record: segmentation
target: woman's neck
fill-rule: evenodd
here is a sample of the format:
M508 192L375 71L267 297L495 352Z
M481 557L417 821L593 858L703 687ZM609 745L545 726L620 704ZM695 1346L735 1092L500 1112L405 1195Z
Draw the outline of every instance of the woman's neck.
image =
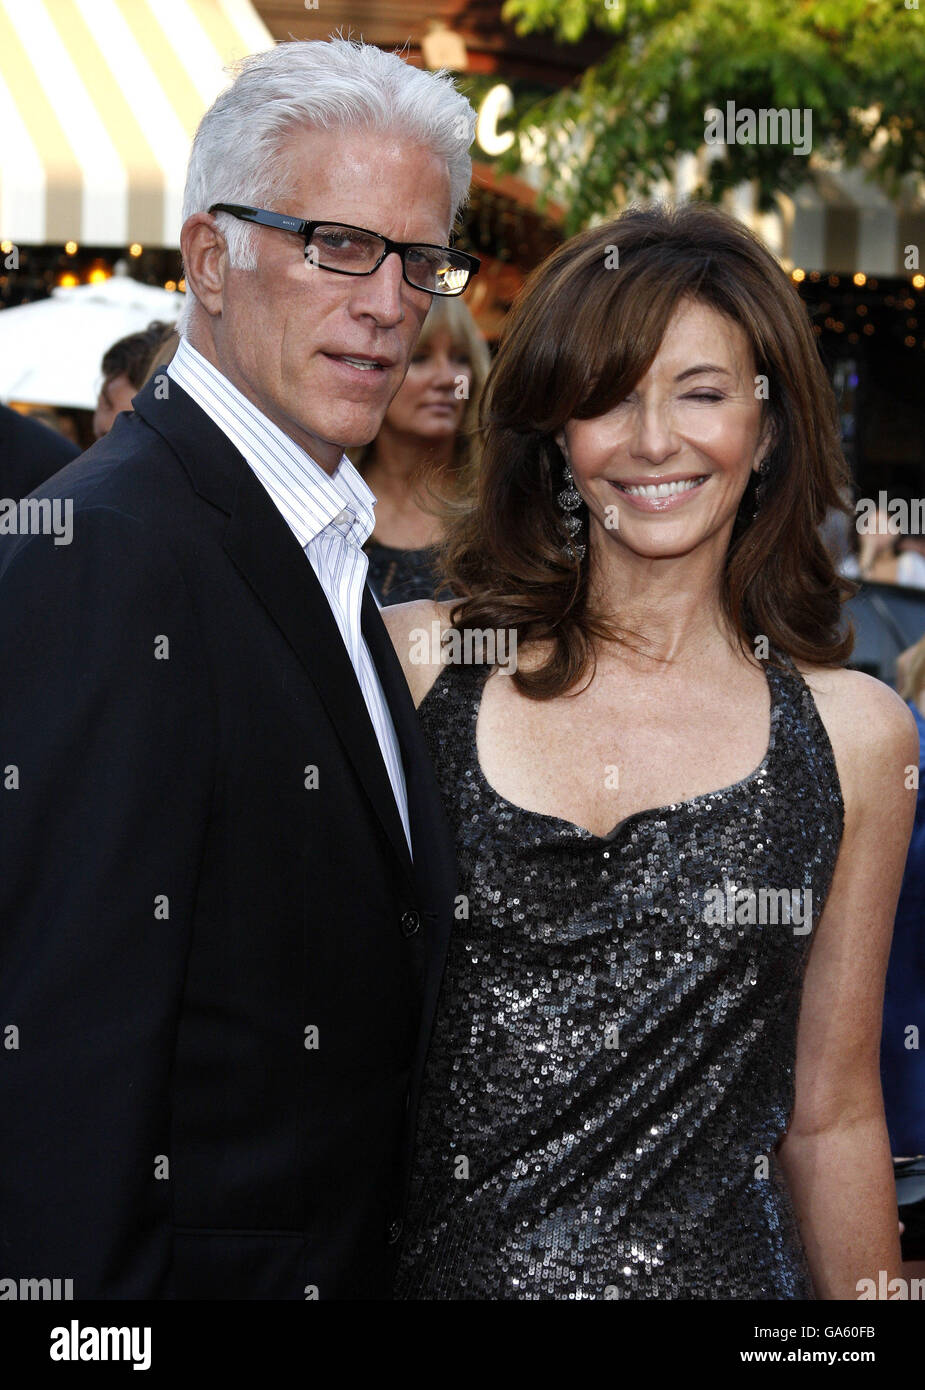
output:
M718 563L719 547L701 546L689 555L652 559L630 553L611 539L594 548L592 539L591 595L596 612L617 622L622 629L639 634L642 649L634 659L648 665L654 660L680 665L701 662L707 654L730 653L737 647L723 608Z
M391 430L382 430L377 438L364 472L365 480L377 497L375 528L372 539L382 545L407 550L414 550L433 546L442 539L443 529L440 517L422 505L422 498L426 503L428 479L440 476L440 470L451 467L453 460L454 436L434 442L411 435L399 434Z
M397 432L383 425L373 445L364 471L365 477L371 488L380 496L390 496L397 501L409 495L427 474L439 474L452 466L456 436L451 435L444 439L433 441L414 434Z

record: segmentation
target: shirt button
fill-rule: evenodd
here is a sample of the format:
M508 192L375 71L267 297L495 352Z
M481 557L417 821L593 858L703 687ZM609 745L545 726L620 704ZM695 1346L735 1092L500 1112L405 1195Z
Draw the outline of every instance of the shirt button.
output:
M393 1245L397 1243L401 1236L403 1225L402 1219L396 1219L389 1224L387 1235L388 1244Z
M406 937L410 937L417 933L420 928L420 919L418 911L410 910L403 913L400 922L402 934Z

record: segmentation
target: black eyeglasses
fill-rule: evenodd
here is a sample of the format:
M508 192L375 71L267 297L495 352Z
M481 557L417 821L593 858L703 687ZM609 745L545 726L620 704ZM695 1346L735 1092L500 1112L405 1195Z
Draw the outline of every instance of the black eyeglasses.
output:
M401 259L404 279L413 287L431 294L451 296L460 294L480 267L480 259L461 251L432 244L400 243L368 230L344 224L307 220L275 212L243 205L216 203L209 208L209 213L226 212L238 219L290 232L304 238L306 259L318 268L345 275L364 276L373 274L390 253L398 253Z

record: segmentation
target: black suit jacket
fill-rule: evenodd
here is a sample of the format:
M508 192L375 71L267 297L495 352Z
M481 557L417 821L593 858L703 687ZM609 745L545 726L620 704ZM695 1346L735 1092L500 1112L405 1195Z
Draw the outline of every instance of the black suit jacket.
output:
M368 712L327 600L302 549L241 454L175 382L162 401L150 384L104 439L35 494L74 500L73 541L68 547L38 535L3 540L0 567L0 777L0 1029L7 1029L0 1057L0 1273L72 1278L76 1298L332 1298L387 1297L405 1195L418 1088L450 926L455 880L451 841L407 687L369 591L362 626L393 715L406 773L414 852L413 865Z
M0 498L20 500L75 458L80 452L77 446L44 423L25 417L8 407L0 405Z

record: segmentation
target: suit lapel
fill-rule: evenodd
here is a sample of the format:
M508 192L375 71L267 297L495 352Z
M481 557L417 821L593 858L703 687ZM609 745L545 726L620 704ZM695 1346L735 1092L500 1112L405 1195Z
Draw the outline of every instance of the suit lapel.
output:
M225 537L225 549L300 658L319 695L360 780L407 875L413 876L407 841L379 744L355 673L326 596L309 561L251 468L245 468Z
M410 882L414 875L406 838L378 741L353 667L322 587L308 559L264 487L229 439L174 381L170 383L169 399L158 399L151 382L133 401L134 410L171 443L198 493L230 515L224 538L224 549L295 652L316 689L344 749Z
M392 716L402 755L405 772L414 861L415 878L425 910L440 923L444 922L448 887L455 891L456 867L451 833L447 823L431 760L405 678L371 592L367 586L364 596L362 615L363 633L378 673ZM446 943L442 940L438 943L441 954Z

